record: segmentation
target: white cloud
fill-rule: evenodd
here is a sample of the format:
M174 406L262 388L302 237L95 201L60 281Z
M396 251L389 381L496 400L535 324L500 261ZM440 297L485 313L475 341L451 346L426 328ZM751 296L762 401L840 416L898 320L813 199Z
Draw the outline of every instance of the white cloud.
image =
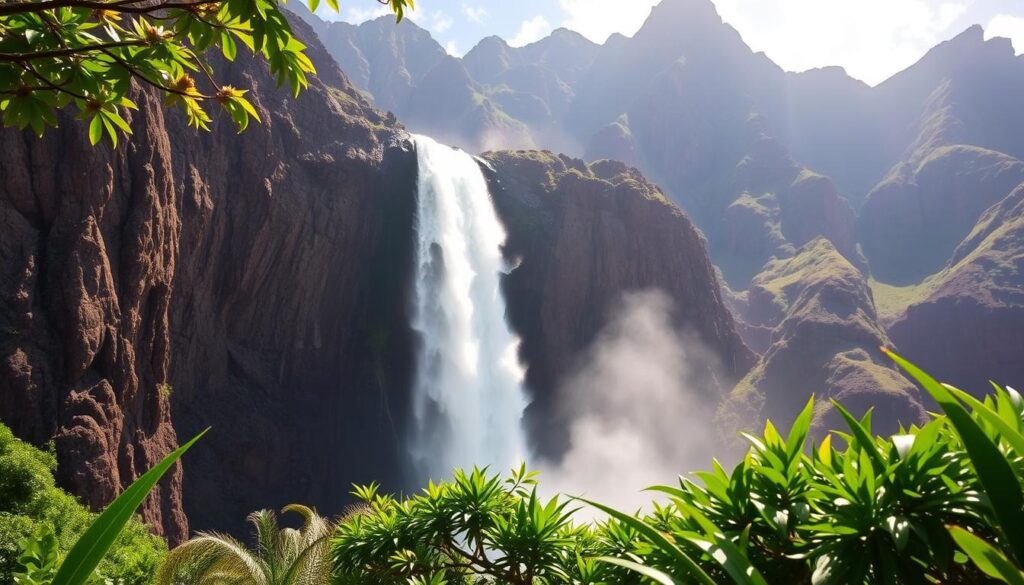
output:
M358 24L390 14L390 9L385 6L369 7L371 6L363 7L358 6L349 8L345 12L345 16L344 20L351 23Z
M538 41L546 35L551 32L552 28L549 22L542 16L538 15L528 20L522 22L519 30L513 38L508 40L508 44L514 47L518 47Z
M970 5L978 0L713 0L725 21L737 28L747 43L756 51L763 51L785 69L799 71L821 66L842 65L853 76L871 83L877 83L915 62L931 47L960 31L950 29L963 20ZM563 25L597 42L604 42L611 33L634 34L641 26L658 0L558 0L564 15ZM992 24L1003 36L1016 37L1019 52L1024 44L1024 17L1004 15L996 18Z
M1000 37L1010 38L1013 42L1017 54L1024 54L1024 17L1013 16L1006 14L999 14L991 19L986 28L987 38Z
M456 40L450 40L445 43L444 47L446 52L450 55L454 57L462 57L463 54L458 47Z
M488 11L482 7L474 6L465 2L462 6L463 13L468 20L477 24L482 24L488 15Z
M436 11L426 16L425 26L434 34L442 34L450 30L453 24L453 19L448 15L441 11Z
M830 65L842 65L853 76L872 84L880 82L918 60L929 48L951 36L949 29L963 17L971 0L739 0L714 0L725 21L736 27L749 45L756 51L763 51L784 69L797 71Z
M649 14L651 9L660 0L560 0L560 5L565 15L563 26L578 32L595 42L602 43L614 32L631 35L639 29Z

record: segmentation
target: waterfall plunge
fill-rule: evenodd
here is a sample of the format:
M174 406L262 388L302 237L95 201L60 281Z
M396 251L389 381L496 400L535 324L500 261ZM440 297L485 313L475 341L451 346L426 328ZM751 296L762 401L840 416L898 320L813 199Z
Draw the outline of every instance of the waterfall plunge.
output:
M417 471L437 480L449 476L452 468L489 465L493 471L503 472L527 455L522 420L527 401L522 385L523 371L517 356L519 341L506 322L504 301L499 279L506 266L500 250L507 236L493 208L486 181L476 161L470 155L421 136L415 136L419 170L416 225L417 241L413 327L420 334L413 408L415 418L410 451Z

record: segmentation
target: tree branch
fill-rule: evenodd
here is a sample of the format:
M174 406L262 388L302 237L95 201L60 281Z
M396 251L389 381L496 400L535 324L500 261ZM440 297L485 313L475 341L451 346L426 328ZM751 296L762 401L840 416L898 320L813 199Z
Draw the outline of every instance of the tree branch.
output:
M36 78L45 84L50 89L55 91L64 93L83 100L87 99L86 96L80 94L69 90L64 87L66 85L71 81L71 78L61 83L57 83L52 81L38 72L31 64L29 61L24 64L25 69L31 73Z
M135 40L131 41L120 41L116 42L100 43L78 47L73 47L26 53L0 53L0 61L23 62L48 58L69 56L77 54L99 51L106 52L107 49L131 46L145 46L149 42L142 40Z
M44 10L69 7L74 8L83 8L93 10L106 10L125 13L144 14L166 9L184 9L218 3L223 0L196 0L192 2L166 2L145 6L132 6L146 0L121 0L117 2L105 2L93 0L45 0L41 2L18 2L6 4L0 4L0 16L6 16L29 13L37 13Z
M170 93L199 100L209 100L214 97L199 93L192 94L173 88L165 86L150 79L126 61L115 55L107 51L102 52L127 70L134 77L159 90Z

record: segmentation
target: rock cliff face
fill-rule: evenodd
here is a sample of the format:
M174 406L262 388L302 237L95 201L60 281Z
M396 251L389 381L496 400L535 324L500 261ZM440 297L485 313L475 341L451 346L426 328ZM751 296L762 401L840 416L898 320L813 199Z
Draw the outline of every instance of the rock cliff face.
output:
M389 421L402 415L386 400L392 387L402 387L403 368L388 372L381 363L403 364L410 355L401 296L403 270L383 271L380 266L402 266L408 245L381 237L384 232L409 233L415 160L399 146L398 130L362 99L315 42L310 53L321 75L297 102L277 91L263 64L244 60L217 64L226 81L248 88L264 123L237 137L222 116L210 135L195 135L176 112L165 111L156 95L138 91L139 111L132 116L133 137L116 149L88 146L83 126L69 122L41 141L8 130L0 134L7 163L0 177L0 416L18 435L39 443L56 439L60 482L97 508L177 445L178 439L212 425L214 431L187 457L185 487L180 467L170 474L143 508L143 516L174 543L187 535L186 511L197 528L237 528L251 509L297 501L340 507L339 489L350 481L393 477L398 447Z
M54 438L59 462L59 482L95 508L107 503L140 474L178 445L168 395L158 388L170 379L170 303L178 260L181 225L170 157L172 148L159 99L145 93L136 100L141 108L133 117L136 139L116 150L89 147L82 125L67 123L43 140L10 131L0 132L0 144L6 159L0 179L0 415L18 436L39 444ZM143 515L172 540L181 540L187 528L181 500L181 467L170 473L143 507Z
M345 503L345 485L376 480L399 487L404 453L401 440L412 352L405 310L416 172L414 157L382 115L368 107L348 85L315 88L294 101L275 91L260 95L260 106L270 120L236 138L223 129L209 140L184 146L174 159L182 221L180 263L171 311L173 410L175 428L187 435L213 425L211 438L191 456L185 487L185 509L196 528L229 528L240 534L245 516L255 509L308 501L324 513L337 513ZM257 75L243 74L258 87L265 82Z
M708 398L716 403L752 363L752 355L739 338L732 318L720 295L716 275L707 255L706 244L687 217L637 171L609 161L586 165L582 161L544 151L486 153L493 196L509 235L505 254L515 265L505 284L510 321L523 338L522 356L528 365L527 384L535 396L528 413L532 436L544 454L558 456L564 444L567 427L556 405L558 387L572 371L581 354L592 342L626 292L658 289L665 292L675 305L676 328L696 335L722 363L695 374L701 378L694 387L707 388Z
M903 284L918 282L942 269L951 257L959 242L967 236L984 211L998 202L1024 179L1024 163L1004 154L973 146L955 145L939 147L920 156L922 160L907 162L894 169L891 175L870 193L859 221L860 241L876 278L888 282Z

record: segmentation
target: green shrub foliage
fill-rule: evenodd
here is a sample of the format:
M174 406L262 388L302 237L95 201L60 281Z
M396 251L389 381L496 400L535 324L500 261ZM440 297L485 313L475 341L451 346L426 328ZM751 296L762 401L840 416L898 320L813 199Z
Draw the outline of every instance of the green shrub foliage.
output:
M0 425L0 585L12 585L17 577L21 583L49 582L58 567L55 557L62 557L85 531L96 516L90 512L71 495L56 487L53 472L56 467L56 459L52 451L44 451L18 440L7 427ZM124 585L150 583L166 552L166 546L163 540L150 534L148 528L134 519L128 524L99 568L102 577Z
M480 468L468 473L457 470L451 482L429 485L420 495L402 500L378 493L377 485L356 488L355 493L361 501L339 524L332 546L337 584L451 584L484 582L516 584L549 583L605 583L640 582L623 568L597 563L594 557L625 555L636 535L631 528L618 525L594 527L574 523L571 516L581 504L559 498L545 499L538 495L534 475L521 468L505 480Z
M713 583L829 585L1024 582L1016 547L1017 519L1024 519L1020 501L1024 462L1024 407L1018 393L1000 388L983 402L934 380L893 355L948 413L889 437L872 434L870 411L858 418L837 405L847 428L812 434L813 398L786 434L768 423L760 434L745 434L751 448L731 470L714 461L711 470L680 478L676 485L652 487L652 505L642 513L630 514L583 500L539 497L535 475L516 469L506 481L483 470L455 473L453 481L429 485L421 494L403 499L380 494L375 485L355 488L361 503L340 522L332 544L337 584L460 583ZM604 514L602 522L582 522L574 513L582 507Z

